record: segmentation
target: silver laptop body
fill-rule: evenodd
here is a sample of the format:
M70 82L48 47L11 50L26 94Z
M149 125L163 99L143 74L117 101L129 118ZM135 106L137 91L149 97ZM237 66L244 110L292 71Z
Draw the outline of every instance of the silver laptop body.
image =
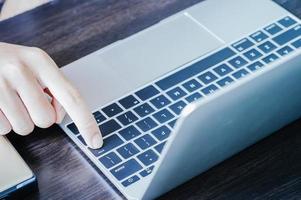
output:
M300 117L300 81L297 77L300 73L300 61L301 31L300 20L270 0L207 0L172 16L151 27L123 40L114 43L62 68L63 73L76 85L88 103L104 135L104 148L93 151L86 146L70 118L66 117L60 126L127 199L152 199L168 191L229 157L292 121Z

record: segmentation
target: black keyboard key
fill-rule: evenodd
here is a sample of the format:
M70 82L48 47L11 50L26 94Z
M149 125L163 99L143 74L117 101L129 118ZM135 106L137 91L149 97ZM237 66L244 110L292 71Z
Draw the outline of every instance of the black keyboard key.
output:
M137 172L142 169L142 167L135 159L131 159L126 162L116 167L111 170L110 171L117 180L122 180L127 177Z
M171 131L168 127L164 125L165 126L159 127L161 128L155 129L155 130L151 132L158 140L162 141L168 138L171 132Z
M197 81L198 80L193 79L189 81L188 81L183 84L183 86L188 92L192 92L202 87L202 84Z
M166 90L174 86L179 83L188 79L200 73L217 64L235 55L234 51L227 47L201 60L196 63L181 70L157 82L155 84L163 90Z
M166 109L164 109L154 114L153 116L158 122L163 123L172 119L173 117L174 119L174 115Z
M225 78L217 82L218 85L222 87L224 87L231 84L231 83L235 81L233 79L229 77L225 77Z
M288 16L278 21L278 23L287 28L297 23L295 20Z
M114 152L110 152L110 153L100 158L99 159L100 162L108 169L118 164L122 161L120 157L115 153Z
M293 49L291 47L287 46L286 46L282 48L277 51L277 52L280 56L284 56L287 55L293 51Z
M233 71L227 64L223 64L213 69L218 75L223 76L224 76Z
M172 128L174 128L176 124L177 120L178 119L176 119L172 121L167 124Z
M117 152L125 159L127 159L140 152L139 151L132 143L131 143L129 143L117 149Z
M272 51L277 48L274 44L269 41L266 42L258 46L260 50L261 50L265 53L268 53Z
M149 167L148 167L144 170L139 173L142 177L145 177L152 173L153 169L154 169L154 165Z
M148 134L145 135L139 138L134 141L142 150L143 148L143 150L148 148L156 144L157 143L154 139L153 137L152 137Z
M103 137L112 133L120 129L121 127L121 125L120 125L113 119L110 120L100 125L99 124L99 128L101 132Z
M237 79L243 78L244 77L250 73L246 70L244 69L242 69L232 74L232 76L236 78Z
M264 28L264 30L268 32L269 34L274 35L280 32L281 30L282 32L282 28L276 24L274 23L270 25L269 26Z
M191 95L185 98L189 103L191 103L198 100L203 97L199 92L195 92L197 93L194 93Z
M217 78L214 74L210 72L207 72L203 74L199 76L198 75L198 79L199 79L204 83L207 85L208 84L216 80Z
M143 89L142 89L135 93L142 101L144 101L158 94L160 92L153 86L151 85L147 87Z
M97 157L109 152L110 151L115 148L123 144L124 143L121 138L117 135L113 135L109 137L105 139L104 138L104 143L103 147L102 147L99 149L93 149L89 148L90 151Z
M244 56L248 58L249 61L253 61L261 57L262 55L263 57L263 54L259 52L259 51L255 49L252 49L244 53Z
M206 95L209 95L217 91L218 89L218 87L212 84L212 85L209 86L203 89L202 88L202 92Z
M301 38L297 40L292 43L292 45L296 48L300 48L301 46Z
M301 25L298 25L293 28L273 38L273 42L274 41L279 45L283 45L295 39L300 36L301 36Z
M167 94L171 99L176 100L177 100L182 97L186 95L187 93L179 87L177 87L167 92Z
M146 166L148 166L152 164L158 160L158 156L154 151L150 149L151 150L148 150L145 152L137 156L138 159Z
M264 65L259 61L256 62L246 67L250 70L253 71L255 71L263 67Z
M261 42L268 38L268 35L267 35L261 31L259 31L255 33L250 36L252 39L259 43L260 42Z
M127 187L136 182L140 180L140 178L136 175L133 176L123 181L122 184L124 187Z
M79 130L78 129L74 123L70 123L72 124L67 125L67 127L74 135L78 135L79 134Z
M129 111L125 113L118 116L117 119L125 126L130 124L131 123L136 121L137 119L138 121L138 117L134 115L131 111Z
M134 126L130 126L120 131L119 132L119 133L124 139L128 141L140 135L141 135L140 131L138 131Z
M87 146L87 145L82 136L80 135L79 134L78 139L83 145Z
M145 132L150 130L156 127L158 124L153 120L149 117L147 118L146 118L136 123L139 128L143 131Z
M181 100L177 102L169 107L175 114L180 115L180 114L182 111L186 106L187 104L183 101Z
M161 95L151 100L151 103L158 109L162 108L171 103L170 100L169 100L163 95Z
M231 65L232 66L236 68L237 69L242 67L248 63L246 60L239 56L238 57L234 57L236 58L230 60L229 62Z
M232 47L234 47L237 51L241 52L253 46L255 44L249 40L250 39L245 38L241 40L232 45Z
M130 95L120 100L119 101L120 104L126 109L128 109L140 103L139 102L133 95L132 95Z
M115 103L114 103L110 105L102 109L102 110L108 117L112 117L122 112L122 109Z
M167 142L163 142L158 145L154 147L157 152L161 154L166 143Z
M278 58L279 60L279 57L273 53L267 56L268 57L263 58L263 61L267 64L268 64L277 60Z
M134 108L134 110L140 117L144 117L154 112L154 110L148 103L144 103L144 104L137 106L139 107Z
M93 115L97 123L101 123L106 120L106 117L98 111L97 111L93 113Z

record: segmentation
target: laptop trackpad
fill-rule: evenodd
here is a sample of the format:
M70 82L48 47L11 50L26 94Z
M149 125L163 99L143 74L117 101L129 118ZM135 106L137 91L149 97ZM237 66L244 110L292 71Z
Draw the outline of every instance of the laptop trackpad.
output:
M81 90L88 101L94 101L90 102L91 108L98 100L98 106L111 101L116 98L119 98L129 92L142 86L147 83L180 66L199 57L204 54L224 45L206 30L185 15L179 15L170 19L164 21L131 37L110 46L98 52L96 57L91 58L84 63L80 62L80 66L72 66L72 71L77 70L81 80L85 80L85 85L79 84L78 86ZM76 83L80 82L78 77L73 81ZM102 95L98 93L94 94L96 91L100 91ZM76 77L71 76L71 79Z

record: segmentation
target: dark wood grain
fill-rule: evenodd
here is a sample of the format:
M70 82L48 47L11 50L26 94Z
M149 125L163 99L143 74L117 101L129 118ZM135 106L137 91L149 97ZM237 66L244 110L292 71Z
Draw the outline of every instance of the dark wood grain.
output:
M59 66L67 64L85 55L120 39L125 38L189 6L202 0L73 0L62 0L52 2L36 9L6 21L0 23L0 41L8 42L32 46L37 46L44 49L52 56ZM215 167L163 196L159 199L301 199L301 120L299 120ZM36 174L39 182L39 191L25 198L28 199L120 199L124 198L110 184L105 177L88 162L86 158L70 140L56 125L46 130L36 129L33 134L27 137L21 137L14 135L9 136L14 145ZM278 0L276 1L301 18L301 2L297 0Z

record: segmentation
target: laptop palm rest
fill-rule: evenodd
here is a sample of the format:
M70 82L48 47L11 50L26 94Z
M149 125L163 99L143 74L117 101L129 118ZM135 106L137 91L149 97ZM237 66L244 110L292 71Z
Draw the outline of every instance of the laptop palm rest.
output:
M174 134L169 140L159 160L158 169L154 171L154 176L147 190L143 199L151 199L155 198L154 194L159 195L181 184L229 157L277 130L289 123L301 117L301 81L300 77L301 71L300 65L301 61L301 54L299 50L299 53L290 56L278 63L277 62L265 69L262 74L257 77L247 77L234 87L230 87L220 93L198 103L187 109L183 112L186 117L181 118Z
M66 66L62 70L67 76L80 90L92 109L94 109L124 95L129 92L171 71L180 66L197 58L222 46L223 43L197 23L183 14L161 22L154 26L139 33L134 36L118 42Z

